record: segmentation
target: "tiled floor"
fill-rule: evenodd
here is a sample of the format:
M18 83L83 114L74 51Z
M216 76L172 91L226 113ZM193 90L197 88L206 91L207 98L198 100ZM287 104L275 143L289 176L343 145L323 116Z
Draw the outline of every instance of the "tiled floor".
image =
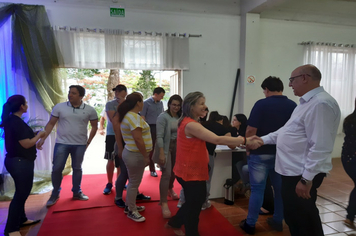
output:
M347 213L344 208L347 204L349 194L354 185L351 180L346 174L343 169L341 162L339 158L336 158L332 160L334 166L330 176L324 180L323 185L319 188L318 195L322 196L318 198L317 203L319 209L325 235L341 236L352 235L356 236L356 232L343 225L342 221ZM246 218L248 207L248 200L243 196L236 196L235 204L233 206L223 205L223 199L216 199L211 202L218 210L238 231L242 232L238 225L240 221ZM47 212L45 204L49 197L49 193L38 195L31 195L26 203L26 211L29 218L33 219L44 218ZM280 236L290 236L287 225L284 226L284 232L277 232L270 229L266 222L267 216L260 216L260 217L256 225L256 236L269 236L273 235ZM0 236L2 234L6 220L9 202L0 202ZM24 228L21 231L22 236L35 236L40 228L41 224L30 227Z
M342 222L346 216L346 212L345 208L348 202L349 194L354 186L352 181L344 171L340 158L333 158L333 168L328 177L324 179L323 183L318 190L318 195L317 204L319 209L321 220L323 223L324 234L326 235L341 236L352 235L356 236L356 231L344 226ZM234 206L228 206L223 204L223 200L221 199L214 201L213 204L220 212L223 215L233 224L238 231L243 232L239 227L239 222L246 218L248 209L248 200L242 196L237 196ZM256 226L256 235L261 236L279 235L282 236L290 236L288 227L285 223L283 232L272 231L266 223L266 218L270 216L260 216Z

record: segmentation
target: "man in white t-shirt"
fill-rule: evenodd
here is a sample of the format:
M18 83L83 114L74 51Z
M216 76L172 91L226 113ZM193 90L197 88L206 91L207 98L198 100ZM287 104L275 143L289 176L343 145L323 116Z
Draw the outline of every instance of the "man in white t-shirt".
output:
M65 166L69 154L71 154L73 174L73 184L72 191L74 200L89 200L89 197L82 193L80 186L81 186L82 173L82 165L84 154L88 146L94 137L97 131L98 116L94 108L84 103L82 100L85 94L85 89L79 85L73 85L69 87L68 99L69 101L55 105L52 111L51 117L45 128L47 136L37 143L37 147L41 148L45 140L50 133L57 122L58 122L56 143L54 149L53 159L52 178L53 191L50 198L47 203L47 207L54 205L58 201L61 188L62 176L62 172ZM92 127L89 138L87 136L89 120Z

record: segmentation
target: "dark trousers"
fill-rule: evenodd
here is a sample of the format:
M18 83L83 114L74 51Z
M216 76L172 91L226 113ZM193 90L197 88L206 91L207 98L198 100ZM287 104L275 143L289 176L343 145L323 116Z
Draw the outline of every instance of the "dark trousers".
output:
M238 152L232 152L232 176L233 182L234 184L238 182L241 178L242 175L237 168L236 164L241 161L247 164L246 157L246 153Z
M206 196L206 181L185 181L179 177L176 177L178 181L182 186L184 190L185 198L185 202L182 206L178 211L176 215L169 220L168 224L174 228L180 228L183 224L185 227L185 232L187 236L199 236L198 229L199 217L203 203L205 202Z
M10 204L8 213L8 217L7 222L5 228L5 233L9 233L20 230L20 225L28 220L25 213L25 203L31 191L33 183L34 171L34 161L19 157L15 157L13 158L5 158L5 166L8 171L13 179L15 184L15 191L14 196Z
M282 176L282 195L284 211L284 215L285 221L289 227L290 232L292 236L322 236L324 235L320 218L318 209L315 204L317 196L317 189L321 184L326 174L324 173L319 173L314 177L312 186L310 191L311 199L305 199L298 197L295 191L296 186L300 180L302 176Z
M120 173L115 183L116 195L115 199L118 200L118 199L122 199L123 191L125 187L125 185L128 179L128 174L126 166L122 158L118 158L117 162L120 167Z
M149 167L150 171L151 172L155 171L155 166L153 161L152 158L155 146L156 140L156 125L154 124L149 124L150 128L151 135L152 141L152 150L149 155L150 161Z
M272 214L274 211L274 194L271 181L269 177L267 177L266 185L264 193L264 199L262 207L266 210L268 211Z
M347 208L347 214L346 218L352 221L353 222L355 218L356 212L356 167L356 160L351 160L351 161L347 158L346 157L342 157L342 163L344 168L346 172L354 182L354 187L350 194L349 200L349 204Z

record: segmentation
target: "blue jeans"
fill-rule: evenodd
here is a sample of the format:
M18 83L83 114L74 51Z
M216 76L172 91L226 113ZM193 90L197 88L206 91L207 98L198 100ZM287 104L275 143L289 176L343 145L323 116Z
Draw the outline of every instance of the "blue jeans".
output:
M62 172L65 166L69 154L71 154L72 166L73 173L72 176L72 191L74 195L82 191L80 187L82 178L82 164L86 147L86 145L71 145L56 143L54 149L53 159L52 178L52 183L53 187L52 196L59 196L61 188L61 184L63 176L62 177Z
M239 173L240 177L240 178L242 181L245 187L248 186L249 186L249 177L248 166L246 161L240 161L236 163L236 167Z
M264 193L266 185L267 176L269 175L274 191L274 204L275 208L273 217L274 221L278 223L282 223L283 219L283 205L281 193L281 176L274 171L275 163L275 155L250 155L248 159L248 165L250 181L251 189L251 194L249 202L249 207L247 219L246 223L251 226L255 226L259 215L259 211L263 203Z
M115 200L122 199L123 191L125 187L125 185L128 179L128 172L125 164L123 160L123 158L118 158L117 162L116 160L115 163L116 165L118 160L120 168L120 173L115 183L115 187L116 193Z
M15 191L14 196L10 204L8 213L8 217L7 222L5 228L5 233L9 233L20 230L20 225L28 220L25 213L25 203L31 191L33 183L34 171L34 161L19 157L15 157L13 158L5 158L5 166L8 171L13 179L15 184Z

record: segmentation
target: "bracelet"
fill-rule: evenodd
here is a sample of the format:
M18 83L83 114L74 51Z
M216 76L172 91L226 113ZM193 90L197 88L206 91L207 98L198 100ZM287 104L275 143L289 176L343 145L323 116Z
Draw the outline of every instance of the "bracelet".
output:
M246 137L243 137L244 139L243 145L246 145L247 141Z

